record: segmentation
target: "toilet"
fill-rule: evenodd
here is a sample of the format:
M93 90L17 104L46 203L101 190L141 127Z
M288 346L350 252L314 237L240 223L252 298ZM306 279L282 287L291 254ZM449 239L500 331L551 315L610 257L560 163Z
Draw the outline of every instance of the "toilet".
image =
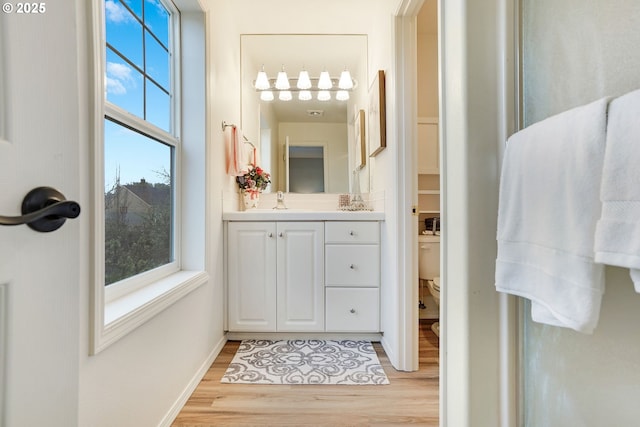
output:
M440 296L440 235L419 235L418 241L419 249L419 276L420 280L425 281L430 293L439 308ZM439 322L435 322L432 326L432 329L437 336L439 336Z

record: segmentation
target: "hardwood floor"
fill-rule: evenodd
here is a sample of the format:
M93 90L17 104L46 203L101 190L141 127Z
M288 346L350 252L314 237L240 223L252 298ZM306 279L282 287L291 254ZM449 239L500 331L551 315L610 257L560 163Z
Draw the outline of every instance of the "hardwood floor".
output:
M314 385L257 385L221 384L220 380L237 349L239 342L228 342L173 423L172 427L243 426L396 426L404 425L439 426L439 364L438 339L431 330L432 321L420 320L419 370L415 372L395 371L379 343L373 344L391 385L374 386Z

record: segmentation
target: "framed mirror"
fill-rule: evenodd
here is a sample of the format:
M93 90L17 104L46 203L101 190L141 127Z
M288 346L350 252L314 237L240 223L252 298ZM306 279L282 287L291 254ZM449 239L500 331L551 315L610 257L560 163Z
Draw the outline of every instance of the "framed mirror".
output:
M367 35L242 34L241 38L242 124L243 133L258 147L258 164L272 175L271 191L342 193L349 193L353 170L364 167L361 155L362 140L367 140L356 131L356 125L360 126L360 111L367 108ZM274 100L264 101L263 90L256 88L258 72L264 70ZM282 71L286 72L289 85L289 100L280 100L282 90L275 88L278 75ZM329 99L323 101L318 86L321 74L324 70L328 73L332 88L327 91ZM298 85L301 70L308 73L311 85L305 97ZM346 69L354 86L339 93L340 77ZM364 185L361 191L368 191L368 178Z

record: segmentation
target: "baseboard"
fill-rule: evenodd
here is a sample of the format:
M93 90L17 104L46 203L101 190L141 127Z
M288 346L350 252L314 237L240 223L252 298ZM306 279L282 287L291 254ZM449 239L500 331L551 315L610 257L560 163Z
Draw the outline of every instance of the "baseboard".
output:
M388 340L383 336L380 342L387 356L387 357L394 368L397 369L398 364L398 360L397 355L393 350L393 349L389 344Z
M299 339L343 340L366 340L374 342L379 342L383 336L379 333L337 333L315 332L293 332L289 333L285 332L228 332L227 337L229 341L240 341L244 339L286 340Z
M188 400L191 395L197 387L204 376L216 358L222 350L228 338L224 335L217 344L216 344L207 358L196 372L176 401L158 425L158 427L170 427L173 422L180 412Z

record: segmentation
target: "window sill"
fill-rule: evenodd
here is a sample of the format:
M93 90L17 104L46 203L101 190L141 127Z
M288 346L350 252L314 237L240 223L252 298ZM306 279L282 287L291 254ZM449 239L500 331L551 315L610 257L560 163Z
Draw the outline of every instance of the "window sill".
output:
M95 343L94 354L99 352L124 336L197 288L208 281L209 276L206 272L198 271L180 271L110 302L104 305L104 326Z

